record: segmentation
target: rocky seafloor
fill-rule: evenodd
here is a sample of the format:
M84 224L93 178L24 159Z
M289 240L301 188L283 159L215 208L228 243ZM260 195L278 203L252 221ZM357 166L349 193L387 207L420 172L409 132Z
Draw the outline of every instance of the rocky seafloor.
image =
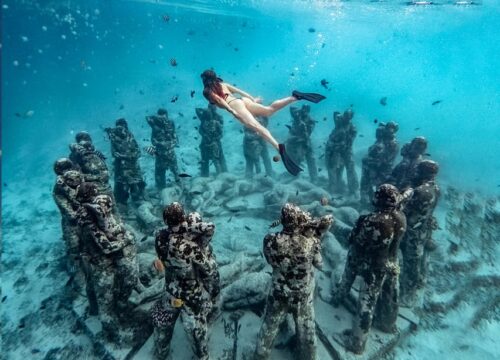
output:
M163 277L152 267L155 256L152 233L161 223L160 216L163 205L178 200L216 224L213 246L220 267L222 286L223 315L214 326L211 336L211 351L215 359L248 359L258 329L270 278L270 269L262 255L262 240L272 222L278 218L281 205L288 201L298 204L316 216L332 213L336 222L323 241L324 270L317 272L317 296L316 317L326 324L319 344L318 359L336 358L327 345L338 347L327 332L336 333L336 323L344 315L333 315L333 309L327 306L331 284L337 280L343 269L346 255L345 240L359 213L355 199L333 197L324 190L326 179L320 177L319 185L284 175L275 179L265 176L256 176L252 180L228 173L216 177L204 178L196 177L183 179L182 186L171 184L160 193L149 190L149 201L136 208L131 205L123 219L136 235L141 278L150 285L146 293L132 295L131 300L145 312L162 291ZM60 216L51 199L51 180L48 176L40 185L46 192L32 191L27 182L16 187L29 193L27 197L4 196L2 219L3 223L1 327L2 331L1 359L146 359L151 358L149 334L147 329L135 335L134 341L120 349L95 337L83 298L73 304L68 295L68 276L64 269L64 245L61 239ZM500 329L500 278L498 266L494 260L498 254L498 243L484 244L481 237L485 199L478 196L465 195L455 189L446 187L436 214L441 227L434 235L438 248L430 255L430 269L427 287L420 297L419 310L413 310L411 332L397 344L378 338L377 351L368 350L365 358L415 359L450 358L456 359L493 358L499 356L500 350L495 338ZM173 359L191 358L179 323L174 336ZM274 359L290 358L286 331L278 341ZM236 319L244 328L235 342L235 334L231 332L231 319ZM331 200L325 206L319 201L324 197ZM479 207L469 211L474 203Z

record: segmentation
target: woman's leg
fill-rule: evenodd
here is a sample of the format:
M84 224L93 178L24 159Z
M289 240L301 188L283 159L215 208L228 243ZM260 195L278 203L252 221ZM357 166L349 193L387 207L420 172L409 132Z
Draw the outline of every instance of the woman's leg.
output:
M239 101L235 101L235 103L232 103L234 110L236 110L240 116L240 122L246 127L258 133L262 138L273 146L277 150L279 150L279 144L267 128L263 127L254 117L250 111L246 108L244 104Z
M275 112L296 101L299 101L295 97L292 96L274 101L273 103L267 106L254 102L247 98L242 98L245 105L249 112L255 116L270 116L275 113Z

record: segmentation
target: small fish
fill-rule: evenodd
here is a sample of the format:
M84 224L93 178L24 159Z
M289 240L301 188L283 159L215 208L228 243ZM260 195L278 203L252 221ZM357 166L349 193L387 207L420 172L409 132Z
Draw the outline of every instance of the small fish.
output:
M312 27L311 26L308 30L308 32L312 33L316 32L316 29Z
M357 135L360 137L364 137L364 135L362 134Z
M236 52L240 51L239 50L239 48L235 47L234 50Z
M322 86L326 89L328 89L328 85L329 83L326 79L322 79L320 83L321 85Z
M155 269L159 272L164 272L165 270L163 263L160 259L156 259L153 261L153 265Z
M143 90L139 90L139 93L140 95L144 95L144 91Z
M21 329L25 328L25 326L24 322L21 322L18 327Z
M197 126L193 127L197 130L199 130L199 128Z
M21 117L21 114L19 113L15 113L16 118L17 117Z
M378 119L374 119L373 121L376 125L378 123Z
M170 102L173 103L174 103L178 100L178 96L176 95L174 96L173 96Z
M31 353L34 354L40 353L42 351L39 349L35 348L31 350Z
M123 110L124 109L124 105L122 105L124 104L120 105L119 110Z
M318 172L321 172L322 170L322 168L318 168Z
M192 177L191 175L184 173L182 173L177 176L181 178Z
M320 155L319 159L321 159L325 157L325 154L321 154L323 155Z
M323 117L323 121L326 121L328 119L325 117Z
M199 195L204 194L200 191L192 191L191 194L195 195Z
M178 66L177 60L175 58L171 58L170 61L170 65L174 67Z
M165 22L169 22L170 20L170 16L167 14L166 14L162 16L162 20Z
M442 102L442 100L437 100L433 102L432 103L431 105L433 106L438 104Z
M386 106L387 104L387 97L382 97L379 102L381 102L379 103L383 106Z
M290 125L289 125L285 125L291 132L292 129Z
M103 161L107 160L106 159L105 155L100 151L99 150L95 150L94 153Z
M296 193L295 195L298 196L299 195L299 191L297 188Z
M146 234L140 241L140 242L144 242L148 237Z
M195 91L193 90L191 90L190 93L191 98L193 98L195 93Z
M433 156L429 153L425 153L422 155L427 156Z
M9 186L7 184L7 183L4 182L3 185L5 187Z
M249 231L251 231L253 230L249 227L245 225L244 228Z
M274 228L280 225L281 224L281 220L279 219L277 220L276 220L270 224L269 228Z
M154 59L150 59L149 62L155 64L157 61Z
M294 77L295 75L293 71L291 74L290 72L290 76Z
M149 154L149 155L154 156L157 154L156 147L154 146L147 146L143 148L144 151Z
M178 113L179 117L184 117L184 114L181 112Z
M197 116L193 116L192 120L193 119L197 119Z
M227 221L227 223L231 222L233 217L231 216Z
M414 131L416 131L420 130L420 127L416 127L415 129L414 127Z
M241 210L235 209L231 209L230 211L234 213L237 213Z
M4 303L6 301L7 297L8 296L3 296L1 302Z

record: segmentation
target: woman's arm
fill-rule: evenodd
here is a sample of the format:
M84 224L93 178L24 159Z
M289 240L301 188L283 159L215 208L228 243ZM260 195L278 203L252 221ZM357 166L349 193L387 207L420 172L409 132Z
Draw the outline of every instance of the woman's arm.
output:
M225 83L223 84L233 93L237 93L252 100L252 101L256 102L256 99L249 94L242 90L229 84Z

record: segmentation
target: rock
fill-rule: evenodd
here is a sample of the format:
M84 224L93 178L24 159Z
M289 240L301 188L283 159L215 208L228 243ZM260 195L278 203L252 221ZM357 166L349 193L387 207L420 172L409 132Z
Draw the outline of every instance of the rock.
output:
M182 192L181 188L178 186L171 186L173 187L168 187L162 190L161 193L161 205L166 206L173 202L182 202L183 199Z
M334 208L333 215L334 213L335 218L340 220L346 224L352 227L356 222L359 217L360 216L358 211L354 208L345 206L345 207Z
M263 303L268 295L268 288L271 282L271 275L268 273L260 271L262 272L253 272L246 274L230 285L222 290L222 296L223 308L227 310L231 309L236 309L258 304Z
M146 285L154 282L160 279L163 279L163 274L158 272L153 265L153 263L157 258L156 254L148 253L138 253L137 257L137 261L139 265L139 276L142 283Z
M352 227L348 225L341 220L339 219L335 219L335 223L334 224L330 229L330 230L335 236L335 237L338 241L344 248L348 248L348 239L350 235L352 228Z
M165 281L162 277L162 279L158 279L151 284L151 285L147 287L140 293L134 290L130 296L128 300L133 305L137 306L143 303L151 301L158 298L163 294L165 286Z
M247 200L243 197L238 197L230 200L225 204L226 208L230 210L231 211L243 211L247 209L249 205Z
M327 232L324 236L322 240L322 254L324 258L330 265L334 270L338 265L343 266L342 257L343 259L342 253L345 257L346 250L342 248L341 244L337 241L333 234Z
M150 202L144 202L137 208L136 212L138 220L144 224L147 228L155 228L161 226L163 222L160 218L153 214L154 207L153 206Z
M221 280L221 287L223 288L234 282L241 277L243 273L247 273L259 271L263 269L266 265L262 257L258 257L254 255L249 255L249 253L240 253L233 262L227 265L220 267L219 271Z

